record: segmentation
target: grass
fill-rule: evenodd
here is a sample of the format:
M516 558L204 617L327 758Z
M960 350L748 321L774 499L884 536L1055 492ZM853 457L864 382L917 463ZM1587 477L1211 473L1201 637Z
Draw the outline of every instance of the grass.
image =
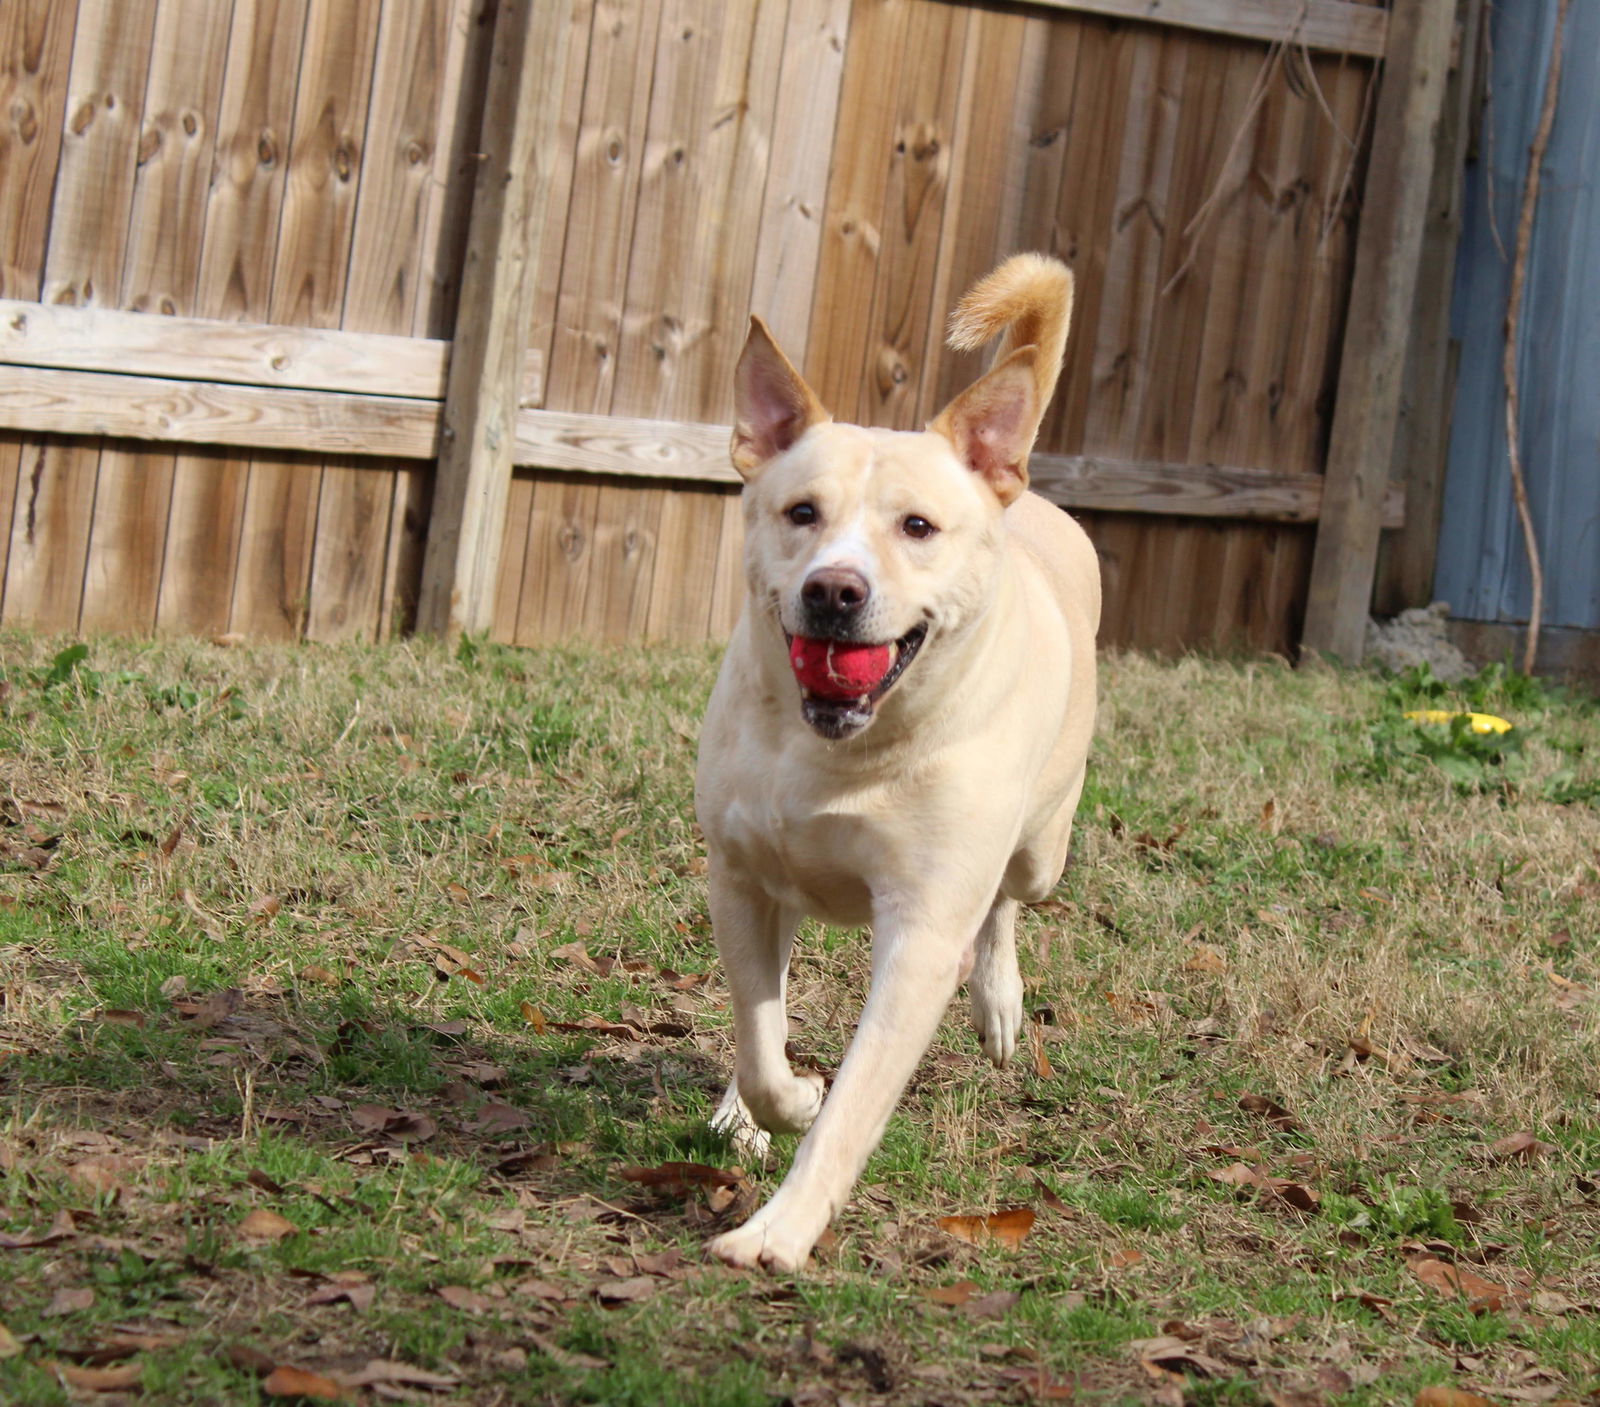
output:
M1446 1383L1504 1402L1600 1399L1600 708L1497 669L1462 687L1258 661L1105 659L1099 738L1067 878L1023 932L1032 1053L996 1076L955 1009L853 1198L807 1275L775 1282L707 1265L700 1246L780 1180L792 1139L767 1168L728 1173L732 1153L704 1127L729 1068L728 1015L711 943L690 797L694 735L715 662L708 651L218 647L194 642L69 642L0 635L0 1401L69 1403L92 1371L164 1405L293 1400L288 1365L357 1401L397 1393L459 1403L815 1404L1028 1401L1380 1404ZM804 934L791 987L799 1053L827 1070L842 1056L868 971L858 936ZM1021 1244L966 1244L937 1221L1023 1206L1037 1215ZM1504 745L1402 719L1413 706L1497 711L1518 725ZM669 1162L705 1166L664 1187L624 1175Z

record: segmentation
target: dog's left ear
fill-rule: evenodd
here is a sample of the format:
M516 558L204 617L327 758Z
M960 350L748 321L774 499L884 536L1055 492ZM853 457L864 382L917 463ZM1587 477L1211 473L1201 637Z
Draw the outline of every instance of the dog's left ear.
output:
M747 481L766 462L790 447L811 426L831 418L817 397L777 345L764 321L752 314L750 330L735 371L735 421L730 449L733 465Z
M1036 347L1021 347L955 398L927 428L949 440L958 458L987 483L1003 506L1009 506L1028 487L1027 463L1041 414L1035 374Z

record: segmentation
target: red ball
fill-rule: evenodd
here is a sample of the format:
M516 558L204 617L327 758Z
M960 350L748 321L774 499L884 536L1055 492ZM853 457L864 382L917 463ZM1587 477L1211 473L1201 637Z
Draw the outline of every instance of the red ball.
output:
M880 684L891 668L895 655L894 647L886 644L872 645L797 637L791 641L790 658L798 682L814 696L829 700L853 699L869 694Z

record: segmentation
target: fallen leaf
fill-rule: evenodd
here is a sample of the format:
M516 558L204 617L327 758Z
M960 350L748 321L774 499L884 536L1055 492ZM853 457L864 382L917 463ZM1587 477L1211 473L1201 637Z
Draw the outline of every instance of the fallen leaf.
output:
M484 1104L473 1121L473 1127L480 1132L489 1134L504 1133L527 1126L531 1121L530 1116L524 1111L510 1105L496 1101L491 1101Z
M1208 974L1218 974L1226 972L1228 966L1226 958L1222 951L1210 944L1196 943L1191 945L1193 949L1191 956L1184 962L1183 967L1186 971Z
M648 1276L637 1276L624 1279L600 1282L595 1288L596 1297L603 1303L615 1303L634 1302L650 1297L660 1288L660 1282Z
M85 1367L56 1363L50 1365L60 1380L69 1387L82 1392L111 1392L120 1391L136 1386L142 1375L142 1364L135 1362L111 1367Z
M230 1363L242 1372L254 1373L258 1377L266 1377L274 1370L277 1364L274 1358L249 1344L236 1342L227 1346L225 1353Z
M103 1009L94 1013L93 1019L104 1024L130 1026L142 1029L147 1025L147 1017L142 1011L123 1009Z
M241 1235L251 1239L275 1241L298 1232L299 1228L280 1214L268 1208L255 1208L246 1215L237 1227Z
M67 1169L67 1178L95 1195L119 1192L124 1185L123 1180L141 1170L144 1160L133 1156L113 1154L88 1157L73 1164Z
M163 857L170 858L181 842L189 819L187 815L178 821L172 830L162 842L159 847L160 852ZM180 778L185 774L177 774Z
M343 1399L347 1393L341 1384L320 1374L289 1365L279 1365L273 1369L262 1384L262 1390L270 1396L309 1398L315 1400L334 1401Z
M338 974L325 967L314 965L310 965L300 968L296 975L303 982L314 982L330 986L339 985L342 980Z
M1035 1173L1033 1179L1043 1201L1048 1208L1062 1214L1069 1216L1077 1215L1042 1178Z
M1142 1252L1135 1248L1129 1247L1119 1247L1111 1253L1108 1259L1108 1264L1113 1268L1127 1268L1142 1263L1144 1256Z
M1472 1312L1494 1311L1502 1308L1517 1297L1508 1287L1487 1280L1468 1269L1431 1257L1416 1257L1408 1261L1409 1267L1419 1280L1446 1298L1463 1298Z
M1029 1022L1030 1039L1034 1056L1034 1067L1036 1076L1041 1079L1052 1078L1053 1069L1049 1060L1044 1041L1042 1028L1037 1021Z
M736 1188L746 1180L740 1170L725 1170L702 1164L689 1162L666 1162L655 1167L625 1166L617 1170L618 1177L673 1195L684 1195L696 1189Z
M460 1378L415 1367L395 1360L372 1359L363 1368L353 1372L342 1372L338 1374L339 1381L349 1388L392 1386L444 1390L458 1385Z
M0 1324L0 1360L15 1356L23 1351L23 1345L4 1324Z
M1443 1385L1432 1385L1421 1390L1415 1398L1415 1407L1497 1407L1492 1400L1472 1393Z
M244 1000L244 994L239 988L228 988L196 1000L173 1000L172 1009L185 1019L188 1027L195 1030L208 1029L218 1024L239 1010Z
M1241 1110L1264 1118L1282 1132L1296 1132L1301 1127L1295 1118L1285 1107L1268 1097L1256 1094L1246 1094L1239 1099L1238 1106Z
M947 1233L969 1244L980 1244L993 1240L1010 1249L1018 1248L1031 1230L1037 1216L1029 1207L1015 1207L1001 1210L988 1215L947 1216L938 1218L936 1223Z
M350 1114L352 1122L359 1131L371 1134L382 1134L401 1142L419 1142L432 1138L437 1132L437 1123L427 1115L409 1113L385 1106L363 1104L352 1107Z
M1519 1131L1488 1145L1488 1152L1497 1160L1531 1162L1558 1152L1557 1146L1539 1140L1530 1131Z
M599 973L600 969L588 953L586 945L580 940L551 949L549 955L553 959L561 959L593 973Z
M347 1302L359 1313L363 1313L370 1308L375 1298L376 1287L364 1279L357 1281L344 1281L337 1279L332 1283L322 1286L307 1297L305 1304L311 1305L336 1303L342 1301Z
M575 1022L561 1021L546 1021L547 1028L564 1031L594 1033L632 1042L640 1041L642 1032L632 1026L607 1020L595 1015L588 1015Z
M949 1285L926 1287L921 1292L925 1298L936 1304L951 1307L961 1306L967 1304L979 1288L975 1282L969 1279L964 1279Z
M964 1306L964 1315L974 1321L1001 1317L1020 1302L1021 1296L1019 1292L1005 1289L995 1289L977 1298L973 1299Z
M71 1211L64 1209L57 1213L49 1229L42 1233L24 1233L19 1236L0 1231L0 1249L27 1249L51 1245L78 1234Z
M680 1250L673 1248L658 1254L650 1253L637 1253L634 1258L635 1267L640 1274L669 1277L680 1268L683 1258Z
M1043 1366L1031 1366L1024 1368L1013 1368L1005 1370L1003 1376L1019 1385L1031 1400L1043 1402L1069 1401L1077 1397L1079 1384L1077 1379L1059 1380L1050 1376Z
M437 1288L436 1295L454 1308L470 1313L482 1313L494 1307L494 1301L480 1292L464 1286L450 1285Z
M56 1290L50 1301L41 1312L43 1317L58 1317L87 1310L95 1304L95 1291L89 1287L63 1288Z
M1183 1339L1173 1335L1165 1335L1153 1339L1132 1341L1127 1345L1145 1365L1167 1371L1194 1374L1204 1377L1225 1377L1231 1375L1231 1370L1222 1362L1205 1354Z

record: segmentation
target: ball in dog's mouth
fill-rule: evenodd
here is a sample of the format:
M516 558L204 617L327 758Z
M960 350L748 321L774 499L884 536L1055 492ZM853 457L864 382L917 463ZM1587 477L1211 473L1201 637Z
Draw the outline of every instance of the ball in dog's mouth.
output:
M802 713L807 723L821 735L834 741L853 735L870 723L877 702L890 690L910 663L926 637L927 626L918 626L897 640L884 643L867 643L797 636L790 636L789 661L802 691Z

